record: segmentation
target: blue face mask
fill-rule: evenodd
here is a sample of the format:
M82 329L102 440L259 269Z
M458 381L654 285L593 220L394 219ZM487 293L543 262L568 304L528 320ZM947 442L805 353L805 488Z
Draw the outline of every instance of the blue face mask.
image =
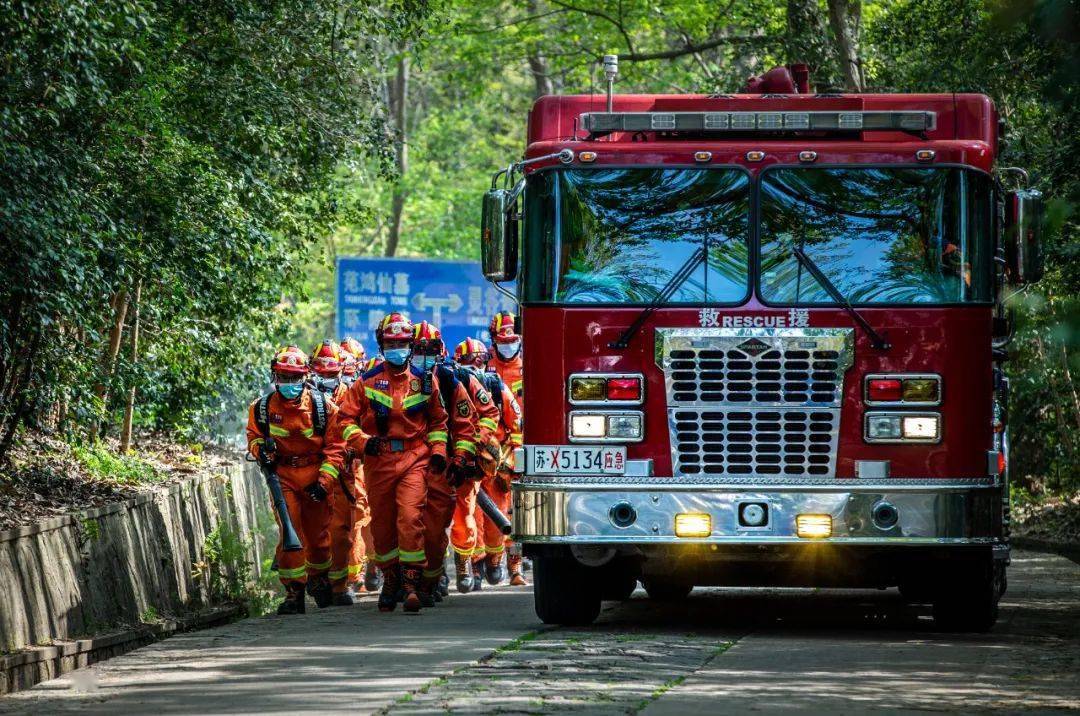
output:
M436 364L436 356L414 356L411 361L413 366L420 370L431 370Z
M291 400L298 398L301 394L304 388L303 383L292 383L288 384L277 384L276 387L277 391L285 398Z
M383 353L386 362L396 367L404 366L408 362L411 352L411 348L386 349Z

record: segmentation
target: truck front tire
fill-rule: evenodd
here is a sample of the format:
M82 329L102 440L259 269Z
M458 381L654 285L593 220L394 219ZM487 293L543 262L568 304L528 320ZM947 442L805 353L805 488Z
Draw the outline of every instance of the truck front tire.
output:
M985 560L968 565L957 571L957 575L943 583L933 598L933 616L936 627L942 631L957 632L986 632L992 629L998 617L998 602L1005 589L1005 567L1002 561Z
M546 624L556 624L568 626L585 626L591 624L599 614L601 605L601 592L594 574L597 570L585 567L569 556L539 555L533 558L534 590L534 605L537 616Z

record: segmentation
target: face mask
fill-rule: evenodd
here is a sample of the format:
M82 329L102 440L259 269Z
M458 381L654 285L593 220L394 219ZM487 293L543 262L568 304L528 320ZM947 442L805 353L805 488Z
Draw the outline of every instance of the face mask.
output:
M304 388L303 383L289 383L287 384L277 384L276 387L277 391L286 399L293 400L300 396Z
M384 351L384 357L386 362L396 367L404 366L408 361L410 356L411 350L410 348L398 348L396 349L389 349Z
M430 370L436 365L436 356L413 356L412 361L411 360L413 366L420 370Z
M496 344L496 349L500 357L507 360L512 358L520 351L520 341L515 341L510 343L500 343Z

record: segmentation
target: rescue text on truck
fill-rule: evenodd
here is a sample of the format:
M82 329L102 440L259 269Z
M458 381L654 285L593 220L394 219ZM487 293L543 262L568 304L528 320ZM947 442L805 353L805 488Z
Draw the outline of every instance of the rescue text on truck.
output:
M994 167L1002 130L994 104L982 94L811 94L804 66L790 66L754 79L745 95L618 95L541 97L530 114L525 158L497 174L483 202L482 252L484 273L494 283L515 280L521 315L527 417L513 492L514 535L534 561L536 612L545 623L584 624L597 617L601 600L625 598L641 580L651 598L684 598L694 585L895 586L911 601L929 604L943 629L986 630L994 624L1008 561L1007 354L1011 323L1003 304L1008 288L1040 278L1040 198L1020 169ZM613 81L617 59L608 56L604 66Z

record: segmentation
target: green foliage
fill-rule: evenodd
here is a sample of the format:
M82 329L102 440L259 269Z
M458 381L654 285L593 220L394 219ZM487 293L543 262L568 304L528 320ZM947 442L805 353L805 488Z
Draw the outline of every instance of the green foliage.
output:
M165 477L154 464L134 454L118 455L101 443L94 443L87 445L72 445L72 454L94 479L121 485L138 485L160 481Z

